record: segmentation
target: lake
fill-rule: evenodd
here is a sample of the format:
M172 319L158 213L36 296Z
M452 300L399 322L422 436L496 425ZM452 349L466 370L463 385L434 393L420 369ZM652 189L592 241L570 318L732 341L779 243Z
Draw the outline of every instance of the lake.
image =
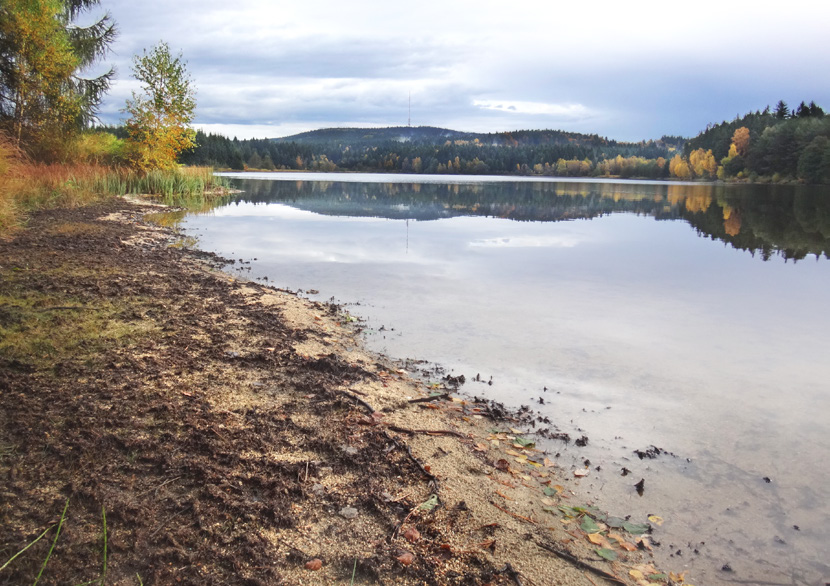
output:
M654 531L655 553L665 570L687 571L691 583L825 584L830 578L827 544L830 540L830 310L830 191L826 188L472 177L291 173L227 174L244 193L208 213L188 215L180 224L203 248L250 264L237 265L244 275L283 288L316 292L310 298L337 301L365 321L368 346L393 357L424 360L468 379L461 391L499 401L516 408L526 404L556 424L556 431L590 439L585 448L555 440L546 444L566 473L590 460L590 476L573 482L579 498L594 499L613 514L659 515L666 521ZM642 497L632 487L641 477L646 482ZM653 458L637 456L651 447Z

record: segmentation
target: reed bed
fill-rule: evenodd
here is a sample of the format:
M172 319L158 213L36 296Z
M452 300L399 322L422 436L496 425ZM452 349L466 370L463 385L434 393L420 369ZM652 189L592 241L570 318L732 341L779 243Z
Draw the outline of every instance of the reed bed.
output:
M89 204L110 197L128 194L147 195L173 205L189 205L204 206L214 198L227 192L227 180L214 176L211 167L188 167L142 173L126 167L113 167L97 164L80 163L70 164L44 164L32 162L9 141L0 137L0 236L10 234L22 227L27 213L41 209L75 207Z

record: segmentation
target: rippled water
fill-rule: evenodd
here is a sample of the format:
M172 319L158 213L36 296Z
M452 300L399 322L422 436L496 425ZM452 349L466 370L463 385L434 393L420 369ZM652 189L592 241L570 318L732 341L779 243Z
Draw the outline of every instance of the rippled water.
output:
M199 239L201 248L246 261L244 274L289 289L319 290L318 299L334 298L367 321L369 346L393 356L427 360L494 384L468 382L463 390L515 406L530 405L573 437L588 436L588 447L550 443L566 470L590 460L591 475L579 481L581 498L594 497L615 514L659 514L666 522L653 533L666 570L690 570L690 581L701 585L741 580L748 583L823 584L829 580L830 484L830 388L830 263L830 193L827 189L576 181L568 182L372 175L244 174L233 180L246 193L209 213L187 216L182 225ZM641 461L633 452L653 445L670 453ZM640 498L631 485L645 478L645 492Z

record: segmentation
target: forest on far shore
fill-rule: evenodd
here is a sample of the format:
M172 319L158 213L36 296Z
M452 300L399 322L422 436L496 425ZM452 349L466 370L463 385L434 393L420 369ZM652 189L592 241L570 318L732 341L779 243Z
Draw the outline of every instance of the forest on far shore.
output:
M610 140L599 136L552 130L528 130L490 134L467 133L430 127L354 128L322 129L284 138L238 140L215 134L196 133L196 147L180 156L180 163L236 170L290 170L412 173L419 174L498 174L576 177L605 177L700 180L743 180L757 182L797 181L814 184L830 184L830 119L819 105L803 102L793 110L782 100L773 109L769 107L717 124L711 124L695 138L665 136L660 139L633 143ZM117 135L121 128L104 128Z

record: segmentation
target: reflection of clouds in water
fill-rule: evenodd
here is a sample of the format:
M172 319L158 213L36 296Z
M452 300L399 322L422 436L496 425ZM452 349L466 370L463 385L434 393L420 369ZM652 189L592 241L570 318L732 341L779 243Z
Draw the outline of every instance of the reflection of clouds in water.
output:
M551 248L572 248L576 246L580 243L580 239L573 236L555 235L550 236L532 237L501 237L470 241L469 247L488 248L540 248L544 247Z
M341 223L346 222L379 222L388 221L384 218L377 218L369 216L359 217L335 216L328 216L279 203L260 203L240 202L212 210L209 214L216 217L234 217L238 218L249 217L270 218L290 220L307 220L317 222Z

